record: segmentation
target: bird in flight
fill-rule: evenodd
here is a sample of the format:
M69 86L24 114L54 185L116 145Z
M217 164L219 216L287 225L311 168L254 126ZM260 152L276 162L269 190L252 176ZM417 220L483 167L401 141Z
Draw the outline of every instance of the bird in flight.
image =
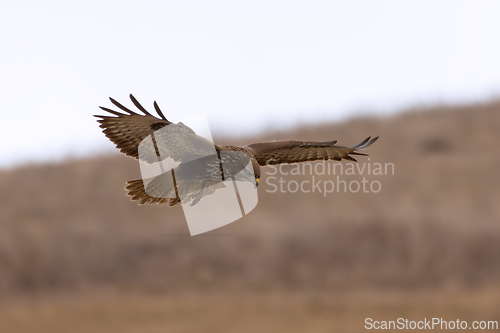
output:
M112 115L96 115L105 136L111 140L122 153L146 163L152 164L168 158L179 164L172 171L160 174L147 181L143 179L130 181L126 184L127 195L141 204L167 204L172 207L187 202L191 205L195 204L204 197L213 193L219 188L225 187L221 180L232 178L234 180L252 182L257 188L261 175L261 166L284 164L321 160L332 160L339 161L343 159L356 162L352 155L368 155L359 151L373 144L379 137L367 138L357 145L349 147L336 145L337 141L300 141L292 140L255 143L245 146L217 145L197 134L189 127L180 122L175 124L167 120L155 100L154 107L159 117L152 115L130 94L130 100L142 114L130 110L112 98L109 100L123 113L104 107L99 107Z

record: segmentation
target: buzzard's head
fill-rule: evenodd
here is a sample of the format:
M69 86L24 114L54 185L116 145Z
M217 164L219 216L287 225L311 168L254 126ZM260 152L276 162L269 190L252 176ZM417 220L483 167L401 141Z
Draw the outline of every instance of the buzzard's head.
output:
M259 165L256 159L251 155L245 152L239 152L232 156L236 158L231 161L234 165L233 171L239 171L235 174L236 180L241 181L250 182L256 187L258 186L261 174ZM248 164L248 159L249 157L252 163L253 170L248 170L250 169L244 167ZM239 161L237 157L242 157L244 156L243 160Z
M225 150L220 152L220 156L223 167L223 171L226 177L234 177L236 181L248 182L252 183L257 188L261 174L260 167L256 158L245 149L238 147L228 146L223 148ZM252 169L248 168L251 161ZM215 168L219 168L218 163Z
M250 155L251 157L254 174L254 183L256 188L258 186L261 175L261 172L260 167L257 161L253 155Z
M249 171L248 169L244 169L243 171L243 175L246 179L244 180L250 182L257 188L260 178L261 174L260 173L260 167L255 159L256 158L251 157L252 160L253 172Z

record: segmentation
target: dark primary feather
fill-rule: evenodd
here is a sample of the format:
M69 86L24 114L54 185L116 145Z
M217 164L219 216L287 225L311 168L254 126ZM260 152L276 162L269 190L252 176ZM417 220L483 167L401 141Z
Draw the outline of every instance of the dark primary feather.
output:
M134 105L145 114L149 116L153 116L136 100L136 98L131 94L130 93L130 97Z
M154 107L159 116L164 120L166 120L166 119L159 107L156 101L154 101Z

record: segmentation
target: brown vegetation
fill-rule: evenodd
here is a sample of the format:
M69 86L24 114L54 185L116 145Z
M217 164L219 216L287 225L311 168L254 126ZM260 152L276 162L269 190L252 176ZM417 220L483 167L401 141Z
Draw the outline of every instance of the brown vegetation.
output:
M265 168L259 188L259 204L249 215L223 228L190 238L181 207L139 206L124 195L125 181L140 178L138 162L117 154L56 164L36 165L0 172L0 295L12 299L21 295L92 292L102 290L145 295L151 292L173 296L185 293L237 294L287 293L323 295L347 295L352 292L379 293L401 293L430 291L474 294L474 290L488 288L498 295L500 276L500 115L500 102L483 104L416 109L391 117L362 119L273 133L265 137L238 139L243 143L274 139L339 140L339 144L355 144L368 135L381 135L379 140L369 151L370 159L359 157L359 163L394 163L394 175L343 175L345 181L366 179L380 181L383 189L378 193L273 193L268 193L272 188L266 181ZM311 180L311 175L286 175L285 180ZM353 311L363 318L368 316L362 308ZM234 139L222 138L217 143L234 143ZM483 306L484 299L479 297L475 308ZM425 313L426 302L415 307ZM335 178L331 175L315 177L326 180Z

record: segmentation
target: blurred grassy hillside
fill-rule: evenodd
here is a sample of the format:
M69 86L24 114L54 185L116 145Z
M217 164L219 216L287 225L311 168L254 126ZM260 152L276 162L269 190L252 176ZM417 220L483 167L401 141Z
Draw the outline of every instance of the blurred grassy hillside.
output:
M416 108L391 117L352 119L346 122L296 128L285 132L275 132L251 138L218 138L218 144L248 144L256 141L290 139L313 140L337 140L340 145L355 145L369 135L382 137L367 151L371 157L358 157L359 164L393 163L395 172L385 175L341 175L344 181L379 181L381 192L359 193L271 193L270 177L282 177L286 181L312 181L312 175L265 175L274 169L264 170L259 189L259 204L249 215L227 226L196 237L190 237L181 207L139 206L124 194L125 181L141 178L137 161L117 154L55 164L26 166L0 172L0 296L5 300L20 302L19 308L11 307L0 319L12 331L38 331L22 324L26 315L47 324L50 331L87 331L84 327L63 326L53 313L75 310L75 321L91 320L99 314L105 317L103 331L128 331L118 324L133 307L126 304L142 304L158 317L136 318L139 326L127 325L134 332L161 331L166 316L177 322L169 331L200 331L198 326L185 326L182 318L212 310L209 299L221 306L226 317L233 318L234 304L239 304L251 323L259 317L270 331L294 331L298 325L283 326L290 314L297 312L297 318L314 319L315 331L326 331L336 324L348 331L363 330L363 319L373 312L394 321L395 309L402 305L409 315L429 315L429 305L441 299L438 312L452 316L471 317L475 314L499 320L500 297L500 110L500 101L481 104ZM88 295L112 292L111 301L107 298L92 303ZM71 306L63 305L68 300L50 301L52 295L72 295ZM340 310L345 314L342 324L329 315ZM334 180L336 175L315 176L315 180ZM183 306L177 310L172 301L181 297ZM205 331L225 331L215 324ZM247 331L248 327L242 325L228 331ZM457 294L466 299L457 303ZM383 295L393 295L388 302ZM93 331L100 331L94 322Z

